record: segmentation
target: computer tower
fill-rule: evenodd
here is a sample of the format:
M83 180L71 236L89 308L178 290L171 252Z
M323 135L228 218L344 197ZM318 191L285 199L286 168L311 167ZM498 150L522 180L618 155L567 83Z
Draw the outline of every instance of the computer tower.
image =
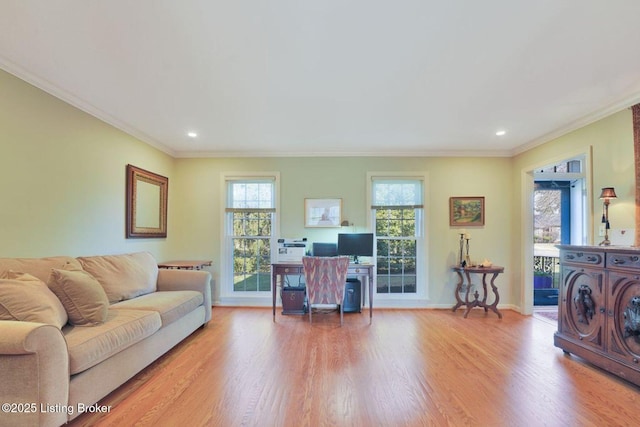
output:
M362 293L361 292L361 281L355 278L348 278L345 287L345 291L343 303L343 310L345 313L354 312L361 312Z
M305 286L295 287L290 286L288 287L286 286L282 288L281 296L283 309L282 314L305 314Z

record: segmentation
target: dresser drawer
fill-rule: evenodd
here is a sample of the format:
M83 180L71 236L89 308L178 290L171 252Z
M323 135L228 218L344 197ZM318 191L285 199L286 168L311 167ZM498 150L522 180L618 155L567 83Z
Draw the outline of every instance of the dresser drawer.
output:
M625 269L638 270L640 273L640 256L636 254L609 252L606 257L606 265L608 268Z
M605 256L604 252L572 251L574 250L562 250L560 255L561 263L569 263L583 265L600 266L604 267L605 263Z

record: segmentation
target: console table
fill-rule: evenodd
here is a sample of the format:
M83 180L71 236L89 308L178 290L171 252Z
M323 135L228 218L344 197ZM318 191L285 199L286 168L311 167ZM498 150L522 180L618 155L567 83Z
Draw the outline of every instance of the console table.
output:
M280 277L280 283L284 283L284 277L288 275L304 275L304 269L302 263L271 263L272 279L272 300L273 320L275 323L276 309L276 301L278 282L278 277ZM352 263L349 264L347 276L355 276L359 278L363 278L367 285L368 293L370 323L372 319L373 294L375 266L372 264L358 264Z
M472 308L477 307L482 307L486 313L490 308L501 320L502 314L497 308L499 300L499 295L498 290L494 282L498 275L504 271L504 267L498 266L485 267L479 266L471 267L451 266L452 270L458 274L459 280L455 291L456 303L452 309L454 312L460 307L465 304L466 308L463 318L467 317ZM476 290L473 295L475 300L469 302L469 297L471 286L471 274L482 274L483 295L481 300L479 300L479 292ZM487 304L487 276L491 274L490 284L496 300L491 304ZM466 285L465 300L463 301L460 296L466 277Z
M213 261L191 261L186 260L182 261L170 261L157 264L159 268L172 269L200 270L206 266L211 266Z

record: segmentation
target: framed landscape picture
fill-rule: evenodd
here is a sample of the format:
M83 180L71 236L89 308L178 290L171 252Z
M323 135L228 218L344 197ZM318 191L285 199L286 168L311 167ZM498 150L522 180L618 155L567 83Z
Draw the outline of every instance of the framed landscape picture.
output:
M450 226L483 226L485 222L485 216L484 197L450 197Z

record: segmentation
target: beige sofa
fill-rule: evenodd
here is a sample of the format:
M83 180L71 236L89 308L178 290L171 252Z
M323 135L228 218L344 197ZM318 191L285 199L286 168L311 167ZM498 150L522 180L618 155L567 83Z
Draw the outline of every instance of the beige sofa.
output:
M95 406L97 402L211 319L210 273L203 271L158 269L156 261L150 253L141 252L132 254L71 258L64 256L45 258L0 258L0 320L0 329L0 426L59 426L87 411L108 410Z

